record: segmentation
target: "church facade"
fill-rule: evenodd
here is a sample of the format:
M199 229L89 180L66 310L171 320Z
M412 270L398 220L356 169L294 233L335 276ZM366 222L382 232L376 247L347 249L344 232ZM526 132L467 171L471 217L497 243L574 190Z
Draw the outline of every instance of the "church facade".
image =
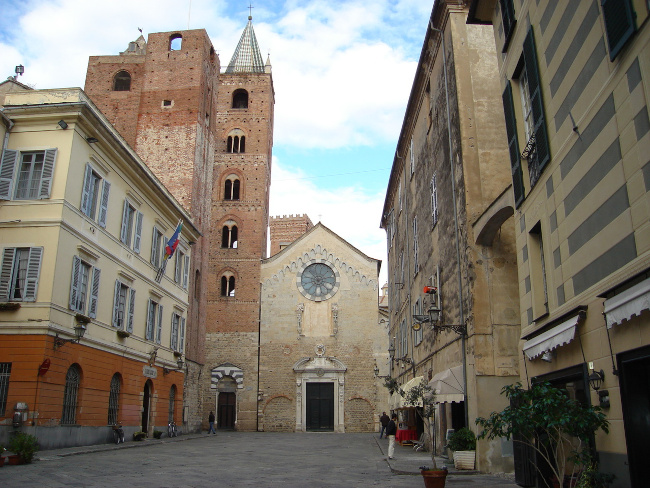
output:
M382 262L365 255L319 222L304 234L276 254L262 262L261 273L260 347L258 407L259 431L298 431L369 432L378 429L377 420L382 410L387 410L388 396L380 373L388 368L388 336L377 305L379 268ZM271 227L272 234L275 225L281 225L282 219L274 218Z

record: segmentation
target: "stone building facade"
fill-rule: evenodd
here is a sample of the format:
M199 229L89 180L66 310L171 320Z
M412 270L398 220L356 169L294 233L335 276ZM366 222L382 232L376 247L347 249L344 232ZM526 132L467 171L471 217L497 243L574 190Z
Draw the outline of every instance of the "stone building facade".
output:
M498 395L504 385L514 383L519 377L518 333L519 327L514 220L511 214L494 216L494 202L504 195L510 195L510 170L501 105L496 57L489 27L465 24L469 3L439 1L434 4L406 111L390 176L381 223L387 232L390 324L395 358L390 374L402 385L421 376L437 391L437 410L434 436L438 447L444 446L447 430L466 426L475 431L474 419L504 408L506 399ZM512 471L511 446L497 441L482 440L477 445L477 466L482 472ZM427 313L431 307L441 311L437 320ZM435 294L422 293L425 286L435 287ZM455 384L445 386L444 377L454 378Z
M387 408L388 395L380 375L387 363L388 338L378 308L378 275L381 262L366 256L323 225L319 223L278 253L263 261L261 270L260 355L258 405L259 429L266 431L297 431L376 432L378 418ZM295 218L275 218L275 225L284 221L283 229L297 222ZM285 238L285 232L273 235ZM302 226L298 225L295 229L298 233ZM304 224L308 219L298 218Z

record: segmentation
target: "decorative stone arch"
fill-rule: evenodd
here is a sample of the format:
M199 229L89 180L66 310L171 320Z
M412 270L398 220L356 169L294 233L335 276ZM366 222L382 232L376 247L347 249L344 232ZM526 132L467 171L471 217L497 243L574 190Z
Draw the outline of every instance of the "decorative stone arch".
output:
M243 389L243 384L244 374L242 370L236 366L229 363L226 363L217 367L216 367L211 370L211 384L210 386L211 390L217 390L218 384L220 380L227 376L231 377L235 381L237 385L237 389Z
M233 200L238 201L243 200L245 182L244 175L240 170L233 168L229 168L227 172L222 173L216 186L217 190L217 199L227 201ZM238 181L238 198L233 198L232 192L229 199L227 198L226 189L226 182L231 180L231 192L233 187L232 184L235 180Z
M375 419L375 409L372 402L366 398L355 394L346 401L346 415L345 422L347 432L376 432Z
M334 432L345 433L345 403L344 398L345 374L347 367L344 363L333 357L325 357L325 346L318 344L316 348L316 357L310 357L302 358L294 364L293 369L296 375L296 422L295 431L300 432L306 432L307 405L306 398L307 383L334 383Z
M509 185L501 194L472 225L476 239L476 244L486 246L491 246L497 233L501 227L514 213L515 206L512 185Z

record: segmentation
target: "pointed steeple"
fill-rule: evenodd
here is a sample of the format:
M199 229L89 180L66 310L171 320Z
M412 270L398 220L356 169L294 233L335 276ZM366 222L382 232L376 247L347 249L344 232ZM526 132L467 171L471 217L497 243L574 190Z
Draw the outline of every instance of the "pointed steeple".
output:
M265 73L265 67L252 25L252 16L248 16L248 21L233 55L226 70L226 73Z

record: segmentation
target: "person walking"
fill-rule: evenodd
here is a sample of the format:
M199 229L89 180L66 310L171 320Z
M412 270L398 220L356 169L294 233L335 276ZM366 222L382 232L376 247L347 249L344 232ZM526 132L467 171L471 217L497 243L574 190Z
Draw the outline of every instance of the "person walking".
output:
M208 434L216 434L216 432L214 428L215 416L213 412L211 411L210 410L209 417L209 430Z
M382 414L379 420L380 420L381 426L380 434L379 438L381 439L384 434L386 434L386 428L390 420L390 419L386 413L387 412L382 412Z
M396 422L397 418L397 415L393 413L389 422L386 429L386 434L389 440L388 453L388 458L393 460L394 456L395 442L395 438L397 431L397 426Z

